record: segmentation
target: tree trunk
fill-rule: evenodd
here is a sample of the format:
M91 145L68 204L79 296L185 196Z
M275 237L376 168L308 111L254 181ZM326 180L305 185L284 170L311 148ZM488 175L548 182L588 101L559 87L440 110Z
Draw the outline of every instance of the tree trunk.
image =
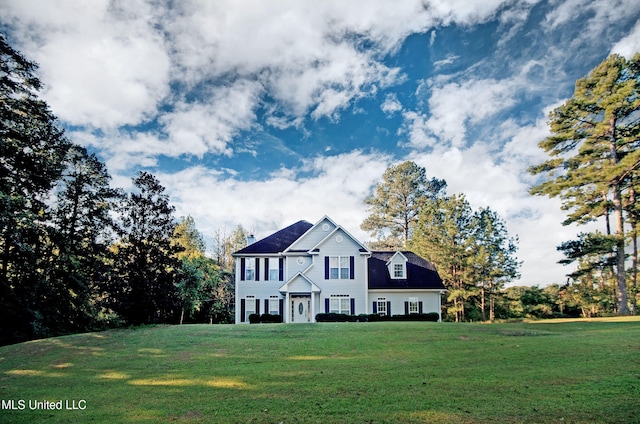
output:
M495 313L494 296L493 283L490 283L489 288L489 319L492 324L495 320Z
M486 321L485 304L485 284L486 283L482 282L481 289L481 304L482 316L482 320L483 322Z
M605 205L604 209L604 213L606 225L606 234L609 235L611 234L610 220L610 216L609 209L607 205L608 200L607 197L607 192L603 193L603 201Z
M616 266L618 297L618 315L629 315L626 285L625 264L625 244L624 231L623 208L620 183L616 178L611 184L611 189L613 193L613 206L615 215L617 243L616 252ZM610 147L611 161L614 166L619 162L616 146L616 117L615 115L610 118Z

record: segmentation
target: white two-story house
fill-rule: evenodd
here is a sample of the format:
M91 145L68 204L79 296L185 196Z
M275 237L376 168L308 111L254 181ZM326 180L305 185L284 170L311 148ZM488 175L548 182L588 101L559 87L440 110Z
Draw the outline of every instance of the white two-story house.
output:
M279 314L286 323L301 323L314 322L317 313L370 314L392 315L435 312L441 314L441 296L446 289L433 265L411 252L385 252L371 251L327 216L315 224L304 221L297 222L234 253L236 259L235 280L236 313L235 323L248 323L250 314Z

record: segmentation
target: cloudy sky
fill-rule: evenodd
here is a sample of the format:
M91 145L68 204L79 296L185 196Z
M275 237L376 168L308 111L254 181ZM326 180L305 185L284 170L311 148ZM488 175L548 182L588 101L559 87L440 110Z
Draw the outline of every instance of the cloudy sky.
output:
M528 187L535 181L525 170L546 158L536 144L548 134L547 113L572 95L574 83L612 52L630 56L640 49L640 3L636 0L415 0L328 0L318 1L200 0L169 1L153 0L0 0L0 28L13 46L40 65L40 76L45 85L42 95L65 126L69 138L94 150L107 164L117 187L131 188L131 177L141 170L153 172L167 189L179 215L191 215L209 241L217 228L231 230L240 224L262 236L301 219L315 222L327 214L364 242L370 238L358 227L367 214L363 201L389 165L410 159L427 169L428 176L446 179L449 193L465 193L474 208L489 206L504 218L511 234L520 236L519 258L524 261L520 285L562 283L571 269L557 265L556 245L575 236L580 228L560 226L564 218L557 200L528 196Z

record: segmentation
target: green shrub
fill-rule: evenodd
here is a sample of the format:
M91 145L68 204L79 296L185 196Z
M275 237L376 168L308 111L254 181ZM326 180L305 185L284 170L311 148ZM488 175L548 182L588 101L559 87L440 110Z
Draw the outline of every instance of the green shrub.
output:
M260 315L256 314L250 314L248 318L250 324L271 323L282 323L283 319L281 315L277 314L264 314Z
M392 321L425 321L436 322L440 319L438 313L434 312L418 314L394 315L392 317Z
M316 315L316 322L368 322L368 315L364 314L358 315L352 315L333 313L320 313Z

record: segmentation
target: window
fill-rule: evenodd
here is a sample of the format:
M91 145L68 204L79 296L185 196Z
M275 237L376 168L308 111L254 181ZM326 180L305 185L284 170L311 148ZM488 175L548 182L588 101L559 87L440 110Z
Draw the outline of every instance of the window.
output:
M409 314L418 314L419 312L419 303L417 298L409 298L409 305L408 310Z
M377 314L381 316L385 316L388 315L387 306L387 302L386 298L382 297L378 297L377 300L376 311L377 309Z
M331 256L329 260L329 279L350 279L350 257L346 256Z
M329 311L330 313L345 314L351 314L350 305L351 304L349 295L330 295L330 306Z
M393 278L401 279L405 278L404 275L404 264L394 264L393 271Z
M250 258L246 258L248 259L245 262L245 280L255 280L255 261Z
M245 322L249 322L249 316L256 313L256 303L255 296L246 296L245 301Z
M276 315L280 313L279 307L279 303L280 299L279 296L270 296L269 300L269 304L268 313L272 315Z
M279 261L276 259L272 259L267 263L269 263L268 276L269 281L278 281L280 273L279 268Z

